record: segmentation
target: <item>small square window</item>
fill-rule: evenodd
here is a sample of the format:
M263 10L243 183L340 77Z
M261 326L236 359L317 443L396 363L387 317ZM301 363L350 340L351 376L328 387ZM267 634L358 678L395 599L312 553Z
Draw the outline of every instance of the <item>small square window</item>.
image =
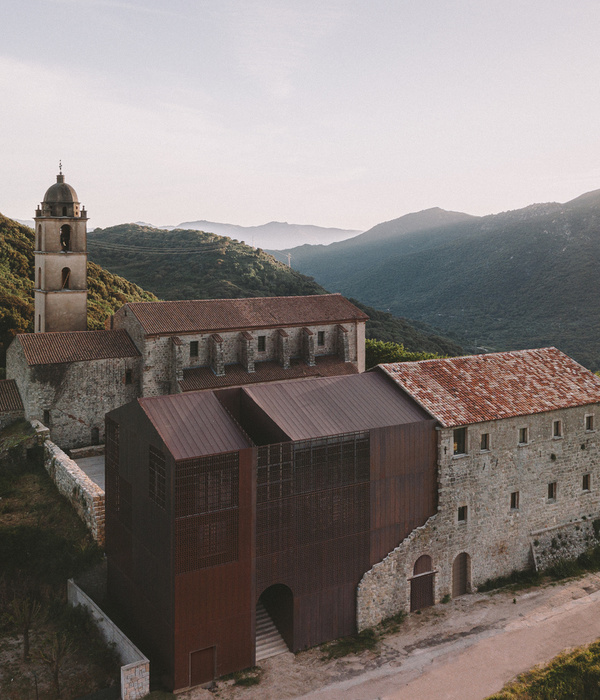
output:
M132 371L131 369L127 369L125 375L125 384L129 385L132 384Z
M462 506L458 507L458 522L466 522L467 520L467 514L468 508L465 504L465 506Z
M259 352L264 352L266 349L266 337L265 335L261 335L259 336L258 337L257 344L257 348Z
M199 354L199 341L191 341L190 344L190 357L193 358L197 358Z
M560 420L557 420L553 421L553 437L558 438L558 437L562 437L562 421Z
M516 491L511 493L510 498L510 506L511 510L518 510L519 508L519 493L520 492Z
M556 500L557 488L557 482L550 482L548 485L548 500L550 501L554 501Z
M526 428L523 428L519 429L519 444L523 445L528 443L528 428L524 427Z
M489 444L490 446L489 433L482 433L481 435L480 450L483 451L487 451L490 449Z
M584 474L582 480L582 490L585 491L590 491L591 482L591 478L589 472L588 474Z
M324 346L325 342L325 332L323 331L318 331L318 346Z
M455 455L466 454L466 428L458 428L453 431L453 454Z
M585 416L585 427L586 431L593 431L594 429L594 416L592 415L589 415Z

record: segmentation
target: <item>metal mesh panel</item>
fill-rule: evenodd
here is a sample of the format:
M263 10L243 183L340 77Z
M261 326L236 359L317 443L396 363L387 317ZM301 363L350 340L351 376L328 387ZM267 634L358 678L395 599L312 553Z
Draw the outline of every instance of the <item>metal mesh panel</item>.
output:
M237 452L181 462L176 465L175 483L176 541L176 573L182 573L238 560L239 500L239 456Z
M166 506L166 464L164 454L153 446L149 446L149 456L148 460L149 478L149 498L164 510Z
M176 574L183 573L236 561L238 557L238 509L230 509L207 515L194 516L176 520Z
M219 511L225 509L237 507L239 502L239 454L236 452L176 463L175 493L176 501L175 512L176 518Z
M257 585L260 590L274 583L287 581L298 593L312 591L351 581L356 584L368 566L370 515L370 449L368 432L313 440L258 447L257 476L257 525L256 529Z

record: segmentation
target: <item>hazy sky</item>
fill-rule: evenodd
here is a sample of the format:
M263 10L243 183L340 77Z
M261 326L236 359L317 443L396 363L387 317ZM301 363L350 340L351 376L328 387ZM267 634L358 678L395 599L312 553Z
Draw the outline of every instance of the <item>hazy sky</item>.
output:
M483 215L542 201L565 201L600 186L600 3L596 0L132 0L1 0L0 15L0 212L15 218L30 218L55 176L60 158L66 177L90 212L92 228L142 219L159 225L198 219L253 225L275 220L359 229L432 206Z

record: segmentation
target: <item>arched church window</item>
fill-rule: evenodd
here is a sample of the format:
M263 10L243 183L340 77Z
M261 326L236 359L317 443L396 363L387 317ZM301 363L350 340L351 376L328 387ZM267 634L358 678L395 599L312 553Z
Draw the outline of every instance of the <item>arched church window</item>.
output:
M70 287L70 269L66 267L62 269L62 289L69 289Z
M64 224L60 229L60 244L63 252L66 252L70 250L70 244L71 228L68 224Z
M42 276L41 267L39 267L38 270L38 289L41 289L42 287Z

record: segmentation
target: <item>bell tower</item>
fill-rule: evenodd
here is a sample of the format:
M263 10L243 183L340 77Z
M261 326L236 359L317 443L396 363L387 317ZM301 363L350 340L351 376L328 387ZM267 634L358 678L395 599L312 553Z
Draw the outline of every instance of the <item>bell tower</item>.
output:
M49 188L35 214L35 280L34 285L35 307L34 332L42 332L87 330L87 214L84 207L80 206L75 190L65 182L61 163L56 183Z

